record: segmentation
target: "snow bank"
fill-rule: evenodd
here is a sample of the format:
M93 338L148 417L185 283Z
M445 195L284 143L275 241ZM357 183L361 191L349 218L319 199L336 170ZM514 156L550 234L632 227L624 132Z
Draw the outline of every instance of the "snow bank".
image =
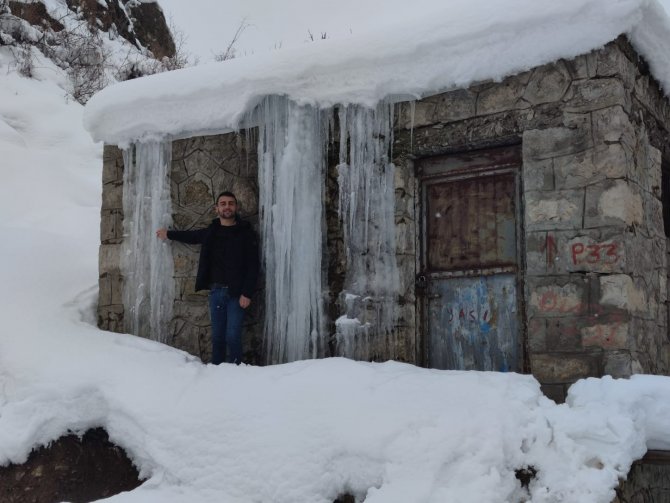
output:
M670 431L649 429L636 417L657 412L653 407L632 412L625 404L632 380L605 381L611 396L594 402L576 390L586 403L558 406L542 396L537 382L531 376L477 372L434 371L394 362L375 364L336 359L305 361L263 368L204 365L180 351L131 336L96 333L89 327L70 327L67 334L58 325L49 335L29 337L40 349L34 354L25 343L3 344L0 360L5 377L0 420L0 464L24 461L34 443L46 443L68 429L81 430L99 425L106 428L112 440L125 448L148 481L138 489L109 499L116 502L236 501L331 503L339 493L352 492L367 503L408 501L493 503L522 501L524 492L515 476L515 470L532 465L538 472L528 491L533 502L610 503L619 477L625 476L633 460L645 453L645 441L659 434L668 440ZM670 379L661 377L653 388L641 381L634 390L651 398L641 406L667 395ZM41 365L28 365L30 355L37 356ZM56 358L38 358L44 353L52 353Z
M629 380L621 379L612 379L609 375L599 379L591 378L577 382L570 388L566 402L572 407L597 409L607 411L606 415L613 417L623 414L633 419L638 430L646 433L646 444L649 449L670 450L670 437L668 433L670 429L670 378L663 376L641 375L634 375Z
M435 6L395 26L364 35L309 43L304 46L161 74L121 83L105 89L88 102L84 124L95 139L114 144L125 144L133 140L219 131L239 127L249 111L266 95L285 95L297 103L328 107L335 104L359 104L372 107L384 99L392 101L414 99L449 89L465 87L476 81L501 78L562 58L571 58L601 47L621 34L627 34L635 47L649 62L653 73L665 89L670 88L670 22L657 0L453 0L447 3L435 1Z

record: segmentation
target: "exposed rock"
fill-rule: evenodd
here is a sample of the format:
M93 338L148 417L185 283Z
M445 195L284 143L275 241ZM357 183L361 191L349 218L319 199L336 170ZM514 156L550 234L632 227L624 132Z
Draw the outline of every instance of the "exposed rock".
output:
M63 30L64 26L57 20L52 18L48 13L44 4L40 2L31 3L27 3L16 1L9 1L8 4L10 11L13 15L25 20L32 25L45 27L45 26L56 32Z
M87 431L81 438L73 434L61 438L46 447L42 447L33 451L26 462L20 465L13 464L6 467L0 467L0 500L6 503L55 503L63 501L82 503L109 497L122 492L131 490L141 485L138 472L122 449L110 442L107 433L101 427Z
M123 7L117 2L100 2L96 0L66 0L68 6L71 10L80 12L92 27L98 27L104 31L110 31L113 25L120 35L138 48L144 47L150 50L156 59L175 56L175 45L171 35L162 11L157 3L140 3L133 0L123 0Z

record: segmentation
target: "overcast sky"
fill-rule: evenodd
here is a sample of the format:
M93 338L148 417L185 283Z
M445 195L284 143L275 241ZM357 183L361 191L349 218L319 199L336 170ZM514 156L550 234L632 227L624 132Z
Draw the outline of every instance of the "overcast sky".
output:
M186 36L186 50L199 58L201 63L212 60L215 53L223 51L231 40L238 26L244 21L249 25L242 34L236 46L239 55L262 52L303 43L308 40L308 30L317 38L324 32L330 38L338 38L353 33L360 33L376 27L406 19L421 10L423 6L437 2L444 5L445 0L249 0L158 0L166 15ZM670 12L670 0L659 0L665 7Z

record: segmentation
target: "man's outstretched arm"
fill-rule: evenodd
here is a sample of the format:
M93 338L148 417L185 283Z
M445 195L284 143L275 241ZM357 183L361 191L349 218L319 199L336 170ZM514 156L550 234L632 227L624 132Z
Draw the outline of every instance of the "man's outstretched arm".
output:
M156 230L156 236L162 240L173 240L189 244L202 244L206 234L206 229L193 230L189 231L182 231L170 230L163 228Z

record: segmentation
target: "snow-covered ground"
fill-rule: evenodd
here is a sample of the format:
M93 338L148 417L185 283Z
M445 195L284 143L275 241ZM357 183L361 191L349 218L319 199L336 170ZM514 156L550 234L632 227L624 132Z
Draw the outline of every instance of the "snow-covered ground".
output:
M144 339L100 331L94 326L101 181L101 145L92 143L81 126L83 107L66 99L64 75L45 60L39 60L37 79L27 80L9 69L8 49L0 47L0 153L3 181L0 187L0 416L0 465L24 462L31 449L67 433L102 425L114 442L124 447L147 481L134 491L109 498L114 502L281 502L330 503L339 493L350 492L366 502L539 502L602 503L611 501L618 478L625 476L632 461L641 457L647 448L670 448L670 377L638 376L628 380L587 379L572 386L567 404L557 405L542 396L534 377L511 374L435 371L392 362L375 364L336 359L300 362L266 368L206 365L183 352ZM538 472L526 495L514 475L515 470L532 465Z

